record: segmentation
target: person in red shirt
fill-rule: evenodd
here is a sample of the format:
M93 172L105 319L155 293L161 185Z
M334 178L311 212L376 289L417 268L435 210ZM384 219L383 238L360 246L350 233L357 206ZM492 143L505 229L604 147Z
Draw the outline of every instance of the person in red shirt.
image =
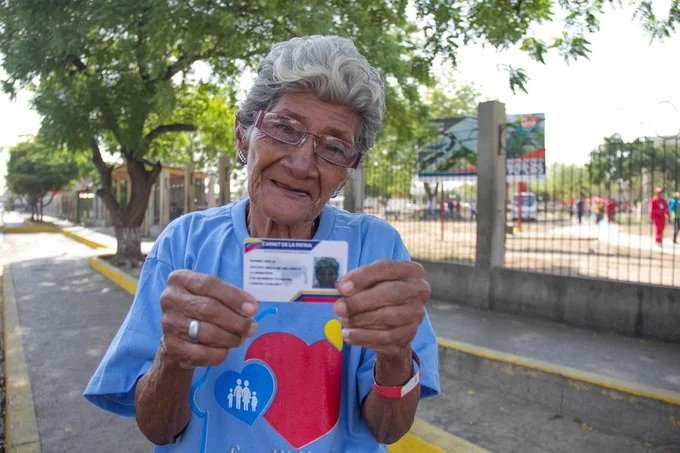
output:
M607 205L606 207L606 211L607 217L609 223L615 223L615 219L617 207L616 201L610 200Z
M664 189L658 186L655 190L655 196L649 201L649 215L650 221L655 225L655 241L660 246L662 245L663 233L667 218L670 222L670 213L668 205L666 201L662 196Z

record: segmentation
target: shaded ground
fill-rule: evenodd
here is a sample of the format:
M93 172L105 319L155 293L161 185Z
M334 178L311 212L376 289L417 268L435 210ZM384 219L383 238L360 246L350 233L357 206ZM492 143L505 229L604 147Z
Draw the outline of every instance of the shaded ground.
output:
M73 453L97 451L103 453L125 452L134 453L150 452L152 448L137 429L133 420L119 418L105 413L86 402L82 395L85 387L129 308L131 298L88 267L87 258L96 252L81 244L57 234L14 234L5 236L0 244L0 264L12 263L13 280L29 378L31 382L41 444L42 453Z

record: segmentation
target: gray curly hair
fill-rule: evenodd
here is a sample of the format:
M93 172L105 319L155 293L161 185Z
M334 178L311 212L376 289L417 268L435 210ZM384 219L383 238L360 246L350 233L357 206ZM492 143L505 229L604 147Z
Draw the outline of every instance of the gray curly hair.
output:
M351 40L335 36L324 36L316 35L296 38L275 44L258 68L258 75L246 98L241 104L236 120L249 130L253 126L255 111L272 109L282 94L293 92L312 92L325 101L349 105L360 117L360 127L355 140L356 149L363 155L374 145L377 135L382 129L385 110L385 89L381 75L358 51Z

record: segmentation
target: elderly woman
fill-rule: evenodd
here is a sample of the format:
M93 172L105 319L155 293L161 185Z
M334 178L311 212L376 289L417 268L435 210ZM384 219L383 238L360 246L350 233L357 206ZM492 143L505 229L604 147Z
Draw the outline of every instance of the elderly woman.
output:
M235 135L238 158L247 168L249 198L234 204L184 216L171 223L157 240L144 265L134 303L84 394L96 406L120 415L136 418L139 428L160 452L269 452L273 451L348 452L381 452L411 429L419 399L439 393L436 340L424 308L431 292L421 266L412 262L397 232L387 224L370 216L350 214L327 206L374 143L383 123L385 91L380 75L346 38L315 36L295 39L275 45L259 67L258 75L237 116ZM243 290L244 241L250 237L347 241L349 271L336 282L341 297L334 303L274 303L258 301ZM332 320L338 326L336 342L327 327Z

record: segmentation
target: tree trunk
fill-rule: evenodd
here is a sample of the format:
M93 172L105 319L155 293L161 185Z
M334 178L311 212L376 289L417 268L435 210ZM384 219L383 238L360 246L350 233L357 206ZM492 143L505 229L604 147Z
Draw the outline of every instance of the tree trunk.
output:
M431 202L437 195L439 188L439 182L436 182L435 187L433 192L432 190L429 183L425 181L424 186L424 188L427 196L428 202Z
M43 210L44 206L43 203L43 199L42 197L39 201L39 222L43 223Z
M139 227L130 227L118 226L114 228L117 241L117 250L115 259L126 263L130 261L137 262L141 262L144 258L141 252L141 231Z
M218 205L223 206L229 204L231 199L230 180L231 176L230 159L228 156L220 156L218 163L218 174L220 191Z
M117 250L114 263L126 263L134 265L144 260L141 251L141 233L140 228L144 220L152 188L157 179L162 167L158 162L152 165L150 170L147 170L143 161L132 157L132 153L121 152L126 158L127 169L131 191L127 206L123 209L114 196L112 190L112 167L103 162L97 141L93 139L91 143L93 154L92 159L102 178L102 187L96 192L109 211L116 235L117 241Z

